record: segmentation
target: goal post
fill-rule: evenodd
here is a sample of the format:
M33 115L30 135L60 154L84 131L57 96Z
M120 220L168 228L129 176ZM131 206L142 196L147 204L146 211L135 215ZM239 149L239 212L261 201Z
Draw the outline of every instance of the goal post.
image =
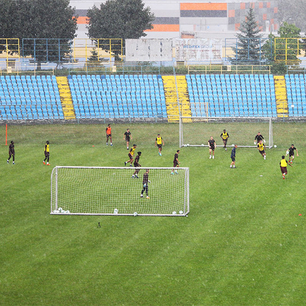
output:
M179 117L179 147L196 146L208 146L208 141L211 135L213 136L218 147L224 146L220 136L224 129L229 133L228 145L229 147L236 143L240 147L250 148L255 147L254 142L255 135L259 132L264 136L266 147L270 149L274 146L273 137L273 127L272 118L268 117L230 117L226 118L190 117Z
M80 215L100 215L151 216L187 216L189 212L189 168L185 167L176 168L177 173L171 174L173 169L169 167L143 167L139 168L131 167L100 167L66 166L57 166L52 170L51 179L51 214ZM148 188L148 198L143 183L143 174L149 170L148 178L150 182L147 184ZM138 178L132 176L137 168L139 171ZM143 191L143 197L140 196Z

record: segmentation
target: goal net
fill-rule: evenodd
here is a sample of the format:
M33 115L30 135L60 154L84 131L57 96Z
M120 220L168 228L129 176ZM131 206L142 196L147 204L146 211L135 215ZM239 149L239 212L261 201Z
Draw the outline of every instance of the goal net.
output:
M116 215L169 216L186 216L189 212L189 168L176 168L177 173L172 174L172 168L166 167L162 168L154 167L139 168L125 167L86 167L58 166L53 169L51 176L51 214L84 215ZM150 182L147 184L148 190L143 186L143 176L147 169L149 170L148 178ZM131 178L136 169L139 170L138 178ZM143 197L140 196L143 191Z
M240 147L257 147L254 143L255 137L259 131L264 137L266 147L271 148L273 147L273 127L271 118L253 118L249 117L245 118L241 117L221 118L193 117L180 117L179 124L179 143L180 147L189 146L208 146L208 141L212 135L215 141L216 141L217 147L223 147L223 142L220 136L225 128L229 136L227 146L229 147L236 143Z

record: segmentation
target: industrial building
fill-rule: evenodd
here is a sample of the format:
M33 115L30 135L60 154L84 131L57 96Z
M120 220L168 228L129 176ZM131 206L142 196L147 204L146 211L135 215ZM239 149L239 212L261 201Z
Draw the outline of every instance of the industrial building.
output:
M230 38L235 37L235 32L238 31L241 24L245 19L245 15L250 7L254 8L255 15L259 26L263 33L268 33L277 31L279 27L277 18L278 12L277 1L262 1L258 2L250 1L226 0L220 1L208 1L186 0L182 1L174 0L142 0L146 7L150 7L151 11L155 17L153 24L153 29L145 31L147 38ZM69 4L76 9L76 15L78 15L78 25L77 38L87 38L87 32L86 25L88 21L86 16L88 10L94 6L99 7L101 3L105 3L107 1L75 0L71 0Z

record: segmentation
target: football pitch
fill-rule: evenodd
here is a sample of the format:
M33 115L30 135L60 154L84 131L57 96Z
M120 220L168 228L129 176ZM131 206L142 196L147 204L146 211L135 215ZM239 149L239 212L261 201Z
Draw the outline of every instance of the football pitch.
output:
M250 135L250 145L259 130L265 130L255 123L218 124L193 132L202 135L205 145L212 133L217 143L215 158L210 160L207 147L182 147L179 157L181 167L190 167L190 212L188 217L79 216L59 215L50 215L50 190L51 172L54 166L124 166L128 154L122 135L129 127L133 137L131 144L136 143L142 154L140 163L145 167L172 167L173 156L178 148L178 124L143 124L112 124L113 146L105 146L105 124L61 125L13 125L8 127L8 143L14 139L16 155L15 165L7 164L8 148L5 144L5 126L0 126L0 185L0 305L304 305L306 297L306 232L305 223L306 139L305 135L306 123L273 123L274 148L267 151L267 159L263 160L256 148L237 148L236 169L229 169L232 143L239 143L238 134ZM281 158L292 143L297 147L299 155L288 169L288 176L283 181L279 166ZM225 127L230 136L228 151L222 150L220 134ZM162 156L158 156L158 149L154 146L157 133L161 134L165 142ZM50 140L50 166L43 165L45 140ZM131 182L127 179L124 187L128 191ZM78 189L73 193L78 197Z

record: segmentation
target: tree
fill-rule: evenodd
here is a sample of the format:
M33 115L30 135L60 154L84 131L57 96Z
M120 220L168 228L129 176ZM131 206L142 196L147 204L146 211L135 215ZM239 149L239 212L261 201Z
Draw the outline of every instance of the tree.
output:
M303 43L301 39L300 32L301 30L294 25L286 22L280 28L278 32L278 36L271 34L269 36L270 41L267 41L263 47L264 52L265 54L265 58L269 60L270 63L275 63L279 64L280 62L284 62L284 64L298 64L300 61L297 56L300 55L301 50L303 46ZM271 50L271 45L272 47L272 53Z
M75 16L75 11L69 4L69 0L14 0L0 0L0 13L1 17L0 26L0 34L1 38L19 38L22 45L22 56L32 56L36 62L40 63L45 61L56 62L61 62L70 50L70 41L74 38L77 27L77 21ZM17 50L13 48L9 52L16 52Z
M103 4L101 2L100 8L94 7L88 11L87 16L89 19L89 23L87 27L88 31L88 36L93 39L100 38L119 38L123 40L123 46L126 39L137 39L147 35L143 32L147 29L153 29L152 23L154 19L153 12L152 14L149 7L145 8L142 0L108 0ZM109 44L103 44L101 47L105 50L109 50ZM120 54L122 50L115 50L114 54Z
M239 27L240 33L236 33L237 41L236 47L233 47L233 51L235 52L235 57L231 58L230 60L232 64L259 64L261 61L261 51L262 35L259 34L260 30L259 29L256 21L254 12L252 8L247 11L246 20L242 23L240 29Z
M18 47L15 40L8 38L17 38L17 39L22 37L26 27L22 24L27 20L24 20L23 15L23 11L27 3L23 0L18 0L14 1L8 0L0 0L0 17L1 15L0 22L0 54L8 49L6 48L9 47L9 54L11 54L18 51ZM7 39L1 39L5 37Z
M306 32L306 9L305 11L306 4L306 0L278 0L278 20L282 26L285 22L294 24L294 25L302 30L302 32Z
M91 56L88 58L87 63L87 67L99 67L102 62L107 61L107 60L102 57L99 57L99 55L95 47L91 52Z
M290 24L286 22L280 28L278 32L279 36L282 38L300 38L300 34L301 30L293 24Z

